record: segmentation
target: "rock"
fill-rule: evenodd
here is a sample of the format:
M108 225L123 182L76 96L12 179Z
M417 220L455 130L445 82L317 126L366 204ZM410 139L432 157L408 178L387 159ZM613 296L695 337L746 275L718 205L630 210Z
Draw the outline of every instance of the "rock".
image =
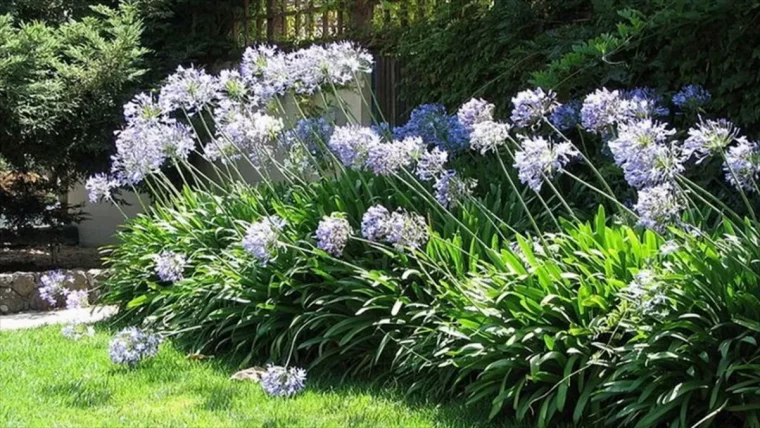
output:
M11 288L13 280L13 275L11 274L0 274L0 288Z
M10 313L15 313L23 310L28 306L25 302L23 297L19 295L10 288L4 288L0 290L0 311L5 314Z
M34 292L37 288L37 285L35 275L31 273L16 273L14 276L12 289L21 296L28 296Z
M38 293L36 293L30 297L29 302L29 309L37 311L48 311L54 309L54 306L51 305L46 301L41 298Z
M89 279L90 289L89 297L91 302L98 302L101 294L102 294L105 283L109 276L109 271L105 269L91 269L86 273Z
M73 285L70 286L74 290L84 290L89 289L89 282L88 277L85 271L80 270L70 271L73 278Z
M248 380L254 382L260 382L262 376L266 373L266 369L261 367L254 367L239 371L233 374L230 379L235 380Z

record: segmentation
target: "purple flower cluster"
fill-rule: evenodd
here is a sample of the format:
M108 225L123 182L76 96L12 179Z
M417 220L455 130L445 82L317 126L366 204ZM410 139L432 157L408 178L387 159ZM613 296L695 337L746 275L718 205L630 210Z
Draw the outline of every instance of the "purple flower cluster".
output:
M282 133L279 144L287 150L299 145L304 146L312 153L317 153L320 148L326 145L333 133L334 127L325 117L309 118L301 119L296 123L294 127Z
M285 220L277 216L266 216L259 221L251 224L248 228L242 242L243 248L257 259L264 266L272 259L275 252L280 246L279 239L279 234L284 228L286 224Z
M497 152L499 147L505 144L509 136L510 124L491 121L486 121L475 124L470 135L470 147L474 150L478 151L482 154L489 152Z
M652 88L641 88L641 87L621 92L623 99L628 101L627 110L628 108L628 117L640 119L651 118L665 116L669 115L669 110L662 105L664 99Z
M666 310L663 306L669 301L663 292L661 283L657 281L654 273L650 270L641 270L635 275L634 280L629 283L625 288L621 289L620 293L622 297L633 305L634 309L644 315L652 315L656 313L661 313Z
M137 184L147 176L159 170L166 160L173 158L185 160L194 147L195 142L188 127L180 123L168 119L164 121L148 122L140 121L129 123L126 128L116 133L116 153L112 158L111 174L117 182L127 184Z
M187 259L184 255L171 251L162 251L160 254L154 255L155 271L160 280L166 282L176 282L182 280L185 267L187 263Z
M535 191L540 191L545 178L552 179L556 174L561 172L570 161L580 154L570 142L553 143L541 136L533 138L522 137L521 146L521 150L515 153L515 167L518 168L518 176L521 182L527 185Z
M66 305L67 309L75 309L85 307L89 305L88 296L88 290L69 290L66 296Z
M746 138L740 137L737 145L730 147L725 154L725 161L723 167L727 181L738 189L743 189L748 191L757 190L760 179L760 144L748 141Z
M205 146L204 151L206 158L212 161L220 160L225 163L239 159L245 154L255 165L272 158L274 147L284 126L282 119L259 112L249 113L244 109L234 109L225 111L218 109L215 113L216 118L217 134L216 138Z
M482 99L473 98L461 106L457 114L458 121L468 132L472 132L475 124L489 121L493 121L493 114L495 106Z
M112 363L126 365L132 367L142 360L154 357L158 352L162 338L158 335L145 332L135 327L129 327L116 334L109 345L109 355Z
M654 230L662 233L666 230L667 226L679 223L683 206L679 198L673 185L669 183L666 183L646 188L638 191L638 201L633 208L639 216L638 224L646 228Z
M435 147L433 149L422 153L417 163L415 172L420 180L427 181L433 180L442 175L445 170L445 165L448 160L448 152Z
M683 171L682 162L675 149L669 142L676 130L669 130L665 124L654 122L650 119L643 119L621 124L618 127L618 136L608 143L616 164L622 168L627 182L636 189L656 185L674 179L675 175Z
M344 213L333 212L330 217L325 217L320 222L316 231L317 243L317 247L331 254L336 257L340 257L352 233L350 225Z
M698 162L709 156L722 153L732 142L736 140L739 134L739 129L735 127L732 123L724 119L716 120L701 120L697 126L688 130L689 137L685 140L683 148L685 157L695 156Z
M278 397L292 397L304 389L307 375L306 371L300 368L293 367L287 368L279 366L268 365L266 371L261 378L261 384L263 389L268 395Z
M390 175L402 168L410 166L415 159L419 158L425 149L421 138L417 137L407 137L402 140L395 140L389 143L377 143L370 146L368 150L366 162L365 163L368 169L378 175Z
M166 83L161 88L159 96L159 104L164 114L168 114L177 110L181 110L190 115L200 112L204 108L212 104L219 96L219 81L213 76L208 74L203 70L192 67L186 68L179 66L174 74L169 76Z
M580 122L580 118L581 102L574 100L558 106L551 115L549 119L552 125L561 131L569 130L575 128Z
M590 132L601 134L605 134L612 125L629 119L630 110L628 101L624 99L618 91L610 91L605 88L597 90L585 97L581 110L581 123L584 128Z
M123 107L123 112L124 118L127 123L135 123L144 122L156 123L163 120L163 112L157 100L152 94L140 93L133 98L130 102L126 103Z
M511 99L514 106L511 116L511 120L517 128L526 128L539 126L557 107L556 93L550 90L545 92L542 88L537 88L533 90L524 90Z
M435 195L436 199L443 207L450 208L458 204L465 198L470 196L477 184L476 180L469 178L462 178L457 175L456 171L452 170L448 170L438 179L434 185Z
M265 101L291 91L300 94L313 94L325 86L344 87L353 82L357 75L371 72L374 60L369 53L350 42L341 42L324 45L316 45L289 53L282 52L274 47L262 45L248 48L243 55L241 66L241 74L249 83L255 92Z
M103 201L112 201L113 199L112 191L120 186L119 185L118 181L107 175L108 174L99 173L92 176L86 180L85 187L88 194L89 202L96 203Z
M62 328L61 333L64 337L74 340L79 340L85 337L90 337L94 336L95 332L93 327L80 322L75 322L69 324Z
M330 149L346 167L358 170L363 168L367 159L370 147L381 144L381 139L379 135L370 128L353 125L336 127L332 135L328 144Z
M424 104L417 107L411 112L410 119L405 125L394 129L394 138L401 139L412 136L420 137L426 145L436 146L451 153L465 149L468 142L469 132L460 122L457 116L447 114L445 107L439 104Z
M68 293L68 285L73 284L73 278L71 275L60 270L48 272L40 277L39 296L53 307L57 304L57 297Z
M384 241L393 245L400 250L407 248L418 249L427 242L428 238L427 226L423 217L415 214L400 210L391 213L384 207L380 205L375 205L367 210L362 219L362 235L367 239L374 242Z
M393 244L399 251L405 248L416 249L420 248L429 240L428 229L424 217L413 213L398 210L392 213L388 221L388 231L385 238L388 243Z
M680 91L673 95L672 100L673 104L680 108L682 110L688 110L695 111L707 104L711 98L711 94L706 89L699 85L688 85L683 87Z

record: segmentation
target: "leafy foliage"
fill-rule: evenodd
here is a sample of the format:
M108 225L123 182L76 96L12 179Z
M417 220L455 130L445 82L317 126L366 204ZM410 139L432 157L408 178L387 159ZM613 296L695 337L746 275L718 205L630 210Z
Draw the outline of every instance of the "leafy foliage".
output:
M753 30L760 8L755 1L706 0L694 1L587 1L583 0L526 2L509 0L496 2L492 8L470 8L471 13L451 17L454 12L441 7L438 19L413 26L404 32L391 34L387 40L393 41L385 51L403 61L402 95L410 107L425 102L441 102L453 108L472 97L486 95L505 112L514 93L529 85L551 88L568 98L603 85L615 87L653 86L661 90L673 90L687 84L701 83L713 93L716 112L734 119L749 130L760 129L758 77L752 70L758 68L757 32Z
M68 21L56 26L37 21L22 22L9 15L0 15L0 127L3 143L0 147L0 155L4 160L6 169L18 178L30 174L41 177L34 186L20 182L3 193L5 201L1 214L13 218L12 222L26 225L24 217L46 217L47 198L69 188L82 174L96 170L108 159L113 138L112 129L117 128L120 118L119 110L125 98L144 71L140 66L141 57L147 52L140 44L142 25L133 6L126 4L116 11L102 6L92 7L97 16L87 16L78 21ZM21 207L21 212L7 212L15 206Z

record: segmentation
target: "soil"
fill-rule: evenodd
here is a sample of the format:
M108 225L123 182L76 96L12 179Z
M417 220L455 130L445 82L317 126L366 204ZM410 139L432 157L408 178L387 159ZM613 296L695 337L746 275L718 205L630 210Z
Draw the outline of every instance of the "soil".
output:
M59 269L93 269L102 268L101 254L97 248L84 248L73 246L58 246L55 259L52 258L50 246L26 246L24 247L0 247L0 272L6 272L25 271L29 272Z

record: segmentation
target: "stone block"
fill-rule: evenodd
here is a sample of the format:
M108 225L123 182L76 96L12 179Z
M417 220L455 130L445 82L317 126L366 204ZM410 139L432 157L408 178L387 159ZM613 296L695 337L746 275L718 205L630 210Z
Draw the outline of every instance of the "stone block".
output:
M3 314L14 313L24 310L28 306L25 301L25 299L10 288L2 288L0 291L0 310Z
M31 295L37 288L37 283L35 275L31 273L16 273L14 275L12 289L21 296L25 297Z
M11 274L0 274L0 288L10 288L12 287L13 279L13 275Z
M84 290L89 288L89 282L88 277L85 271L81 270L75 270L70 272L73 278L73 283L69 286L74 290Z

